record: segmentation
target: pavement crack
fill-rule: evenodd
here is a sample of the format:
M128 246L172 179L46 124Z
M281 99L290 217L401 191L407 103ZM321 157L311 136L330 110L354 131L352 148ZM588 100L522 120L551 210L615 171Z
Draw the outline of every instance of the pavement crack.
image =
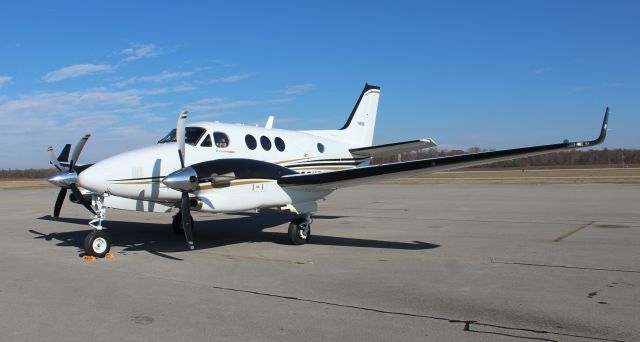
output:
M212 285L211 288L224 291L249 294L282 299L309 303L326 305L336 307L352 309L385 314L408 317L419 318L434 320L457 324L464 324L463 330L472 332L493 334L526 339L548 341L554 342L555 340L543 338L524 336L495 332L471 330L471 326L482 326L522 332L528 333L543 334L601 341L618 342L624 342L619 340L572 334L556 332L544 330L523 328L512 327L486 323L470 320L460 320L443 317L421 314L397 311L386 310L356 305L345 304L332 302L271 293Z
M640 271L634 270L625 270L615 269L599 268L585 267L562 265L538 264L534 263L514 262L508 262L496 261L492 258L489 259L491 263L499 264L514 265L529 266L542 267L559 268L574 269L596 271L618 272L627 273L633 273L640 274Z
M559 242L571 235L572 235L585 228L593 224L595 222L593 221L589 221L589 222L583 225L564 234L560 236L553 240L555 242Z

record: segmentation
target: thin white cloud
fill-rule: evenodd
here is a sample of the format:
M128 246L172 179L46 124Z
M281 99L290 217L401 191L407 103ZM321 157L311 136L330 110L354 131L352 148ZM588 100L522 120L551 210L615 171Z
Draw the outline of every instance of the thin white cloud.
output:
M194 103L200 104L204 104L219 103L225 101L225 99L223 98L205 98L203 99L198 100Z
M128 62L139 59L156 56L160 54L161 50L157 48L154 44L137 44L121 51L117 54L125 56L120 62L114 65L110 64L77 64L64 67L46 74L42 79L46 82L55 82L90 74L110 72L114 71L121 63Z
M126 92L131 94L148 96L159 95L170 93L181 92L192 90L197 88L189 84L182 84L174 87L154 88L141 89L135 88L131 89L127 89Z
M541 74L546 73L551 71L553 69L550 67L540 67L542 68L537 68L531 71L535 74Z
M45 120L51 118L57 120L72 117L91 111L98 111L102 108L110 108L114 106L138 106L143 98L131 92L113 92L101 90L86 90L88 91L66 92L51 92L20 96L16 99L6 100L0 108L0 117L4 118L19 117L20 120L7 121L5 125L25 125L22 121L31 119L38 120ZM37 125L38 130L47 126Z
M591 87L590 86L586 86L580 85L578 86L574 86L569 89L569 92L572 93L579 93L587 91L591 89Z
M109 72L114 70L116 68L112 65L106 64L76 64L70 66L64 67L54 71L48 73L43 77L43 81L48 82L55 82L70 78L73 78L85 75L99 73Z
M604 85L606 87L618 87L623 86L623 83L619 82L605 82Z
M128 62L139 59L144 58L153 57L159 55L162 51L153 44L138 44L133 46L132 46L123 50L118 53L120 55L127 56L121 62Z
M246 100L236 100L234 101L225 102L214 104L194 104L187 107L188 110L193 111L216 111L236 108L250 106L260 104L260 101Z
M166 120L166 118L159 115L148 113L141 113L143 114L138 114L133 116L132 119L136 120L143 121L146 123L161 122Z
M246 79L255 75L255 73L251 72L249 73L244 73L233 75L218 78L211 81L209 82L212 83L228 83L235 82Z
M227 115L227 113L215 112L211 112L213 113L208 113L193 115L190 116L190 119L195 120L206 120L217 119L225 115Z
M257 100L228 100L224 98L205 98L196 101L186 107L186 109L196 112L213 112L217 115L221 111L244 107L259 105L276 104L290 102L292 98Z
M161 134L153 131L151 137L144 134L149 133L143 129L137 134L129 136L130 131L117 130L118 125L131 125L132 116L141 114L134 120L146 128L149 122L154 122L160 119L152 115L142 116L149 109L163 105L159 103L144 105L142 96L133 91L111 91L103 89L89 89L84 91L64 92L45 92L6 98L0 107L0 116L4 123L0 130L0 145L11 150L15 158L0 158L0 167L48 167L45 156L46 146L53 145L59 148L65 143L74 143L84 133L93 133L90 144L95 147L84 150L82 158L82 163L101 159L111 154L155 142ZM120 108L136 108L143 111L135 113L118 113ZM153 127L148 127L152 131Z
M11 80L13 78L9 76L0 75L0 87L5 83Z
M154 109L165 107L174 104L171 102L158 102L156 103L150 103L145 105L132 107L125 107L117 109L114 109L110 110L110 113L143 113L148 111Z
M236 65L234 64L230 64L225 62L221 60L216 59L212 59L208 61L218 66L225 67L232 67Z
M176 72L164 71L160 73L161 74L144 76L134 77L121 81L117 82L115 85L119 87L123 87L139 83L159 83L164 81L177 79L180 78L185 78L194 75L194 71Z
M309 83L308 84L304 84L292 85L285 87L285 88L273 91L273 93L277 93L287 95L297 95L314 89L316 85Z
M279 98L277 99L271 99L266 101L266 103L274 104L283 103L287 103L293 101L293 98Z

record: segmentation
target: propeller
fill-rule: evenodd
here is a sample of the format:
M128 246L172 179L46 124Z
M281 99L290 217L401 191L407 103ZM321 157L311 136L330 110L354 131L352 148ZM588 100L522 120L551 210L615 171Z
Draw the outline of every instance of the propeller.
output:
M78 182L78 174L76 168L77 161L83 148L91 134L85 134L75 146L68 166L62 165L60 159L66 162L69 155L70 144L66 144L58 158L55 157L55 153L51 145L48 149L49 162L59 171L56 175L49 177L48 181L53 184L61 188L58 194L54 207L53 216L58 218L68 190L69 188L72 193L83 206L93 214L96 215L96 212L86 200L77 186Z
M184 111L179 114L176 130L176 139L178 146L178 156L180 161L181 169L174 172L164 178L162 182L168 187L182 192L180 208L182 219L182 225L187 243L190 250L194 249L193 237L191 224L190 203L189 193L197 188L197 176L194 170L190 167L185 167L186 156L185 153L185 145L186 123L188 112Z

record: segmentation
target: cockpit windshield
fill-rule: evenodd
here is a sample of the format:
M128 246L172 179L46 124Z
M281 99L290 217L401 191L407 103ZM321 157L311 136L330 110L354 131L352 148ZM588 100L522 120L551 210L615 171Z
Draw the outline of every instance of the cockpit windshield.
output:
M204 128L198 127L186 127L185 132L185 142L192 145L196 145L202 136L206 131ZM176 142L176 129L173 129L164 137L158 141L159 144L171 142Z

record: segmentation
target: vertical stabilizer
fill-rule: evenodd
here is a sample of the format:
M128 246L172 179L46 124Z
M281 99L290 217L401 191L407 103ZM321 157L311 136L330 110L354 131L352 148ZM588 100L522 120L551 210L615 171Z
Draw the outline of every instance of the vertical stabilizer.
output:
M375 128L378 105L380 94L380 87L366 84L347 121L341 129L347 138L357 145L362 146L372 146L373 136Z
M372 144L376 121L377 112L380 93L380 87L367 84L365 86L348 118L343 127L337 130L329 130L307 131L308 133L335 140L348 144L354 147L362 147L371 146Z

